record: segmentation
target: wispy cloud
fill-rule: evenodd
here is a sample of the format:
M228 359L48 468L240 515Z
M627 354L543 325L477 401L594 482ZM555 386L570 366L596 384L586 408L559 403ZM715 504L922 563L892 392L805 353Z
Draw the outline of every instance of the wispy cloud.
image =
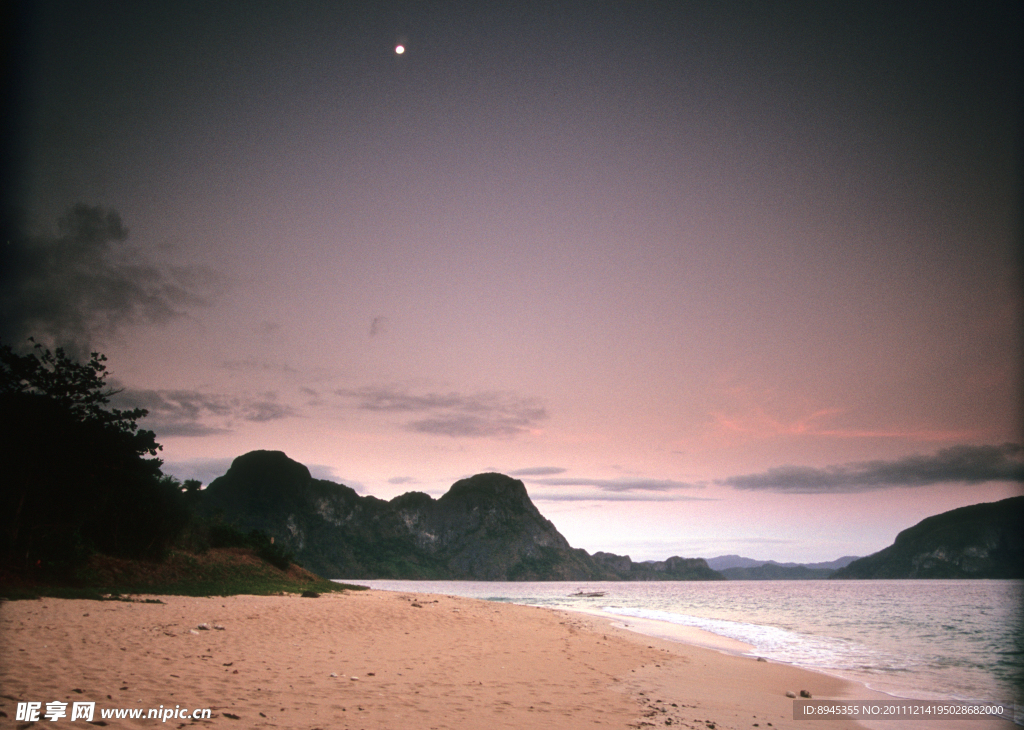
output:
M976 484L993 481L1024 482L1024 448L1019 444L1008 443L998 446L978 446L960 445L942 449L930 456L916 455L888 461L876 460L824 467L782 466L769 469L765 472L724 478L715 483L745 490L764 490L788 493L853 493L900 487L919 487L942 483Z
M112 400L115 406L121 408L145 408L150 414L139 424L144 428L154 431L158 437L180 436L199 437L232 432L239 421L259 423L277 420L299 415L295 409L278 401L276 393L271 392L254 395L237 395L229 396L190 390L129 390L118 393Z
M314 407L322 405L324 402L320 392L312 388L306 386L302 386L297 390L307 397L306 404L308 406Z
M670 480L643 478L625 478L603 479L559 477L532 480L536 483L552 486L574 486L593 487L606 492L616 493L627 492L674 492L701 488L701 484Z
M704 497L682 494L676 492L670 493L648 492L604 492L592 489L557 490L539 490L529 489L531 499L538 502L678 502L707 501L720 501L716 498Z
M541 401L535 398L525 398L508 392L482 392L467 394L456 392L415 394L401 387L369 386L361 388L336 390L335 394L352 401L362 410L411 415L412 419L405 422L404 427L408 431L454 437L467 437L471 438L490 437L509 438L525 433L537 427L548 415Z
M247 402L239 402L237 412L243 420L254 422L264 422L283 419L297 414L297 411L290 406L278 402L271 396Z
M88 352L98 338L119 332L123 327L140 324L162 324L184 315L189 308L210 304L209 293L220 279L210 270L198 267L162 266L151 263L127 244L128 232L117 212L78 203L59 221L57 234L19 231L0 250L0 309L5 313L0 328L0 337L16 346L31 335L48 346L61 346L79 357Z
M671 480L637 477L624 477L608 479L599 478L540 476L540 478L529 478L529 486L531 497L537 500L558 502L577 501L584 502L653 501L664 502L707 501L715 499L687 493L704 487L700 484ZM566 471L557 467L542 467L534 471L556 474ZM522 472L512 472L516 477Z
M568 470L564 468L558 467L531 467L508 472L508 476L519 477L530 477L551 476L564 473Z
M225 361L221 363L221 367L226 370L243 373L254 373L258 372L275 373L288 373L293 374L299 372L287 363L273 363L265 361L259 361L254 358L245 358L247 359Z
M737 552L760 551L762 547L768 549L799 544L803 541L790 538L745 537L737 536L692 536L666 540L629 540L630 549L649 555L661 556L657 559L663 559L671 555L713 557L726 553ZM608 551L614 553L616 545L611 543Z

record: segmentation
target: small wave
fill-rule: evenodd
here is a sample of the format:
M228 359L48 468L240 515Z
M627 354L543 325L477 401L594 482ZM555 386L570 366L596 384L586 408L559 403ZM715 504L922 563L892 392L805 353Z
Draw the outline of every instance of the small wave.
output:
M604 607L604 611L617 615L663 621L675 624L691 626L728 638L740 641L755 647L753 654L783 662L821 669L848 670L862 670L867 667L889 671L905 670L911 668L895 657L881 654L847 640L799 633L777 627L681 614L651 609L612 607Z

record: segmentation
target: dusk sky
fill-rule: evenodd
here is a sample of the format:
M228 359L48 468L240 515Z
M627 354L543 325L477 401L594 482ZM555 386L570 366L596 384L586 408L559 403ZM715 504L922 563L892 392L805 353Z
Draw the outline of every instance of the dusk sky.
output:
M1021 199L1022 20L1020 3L794 2L40 2L25 4L10 51L15 78L7 120L7 201L22 218L6 243L2 290L4 343L39 342L106 354L120 404L150 409L141 425L156 432L167 474L210 482L247 450L280 449L321 476L385 500L412 489L439 496L458 478L489 470L514 475L573 546L652 559L728 554L807 562L872 553L926 515L1024 493Z

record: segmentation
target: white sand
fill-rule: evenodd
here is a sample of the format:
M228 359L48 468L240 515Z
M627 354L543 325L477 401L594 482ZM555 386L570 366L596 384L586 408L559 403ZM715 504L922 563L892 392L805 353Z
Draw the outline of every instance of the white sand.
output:
M486 728L680 727L704 730L760 727L830 730L860 727L852 721L793 721L793 702L784 692L808 689L816 699L856 695L860 687L825 675L706 648L718 639L690 632L659 638L642 635L596 616L444 596L363 591L309 598L294 596L207 598L161 597L163 604L58 600L21 601L0 603L0 722L13 728L18 701L68 702L94 701L98 721L101 709L179 707L212 709L212 720L106 720L108 727L357 728ZM63 727L71 721L66 718L38 727Z

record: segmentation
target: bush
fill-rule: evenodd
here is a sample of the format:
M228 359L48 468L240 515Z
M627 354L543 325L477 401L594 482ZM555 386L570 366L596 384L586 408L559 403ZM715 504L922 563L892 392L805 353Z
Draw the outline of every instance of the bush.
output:
M105 358L95 352L87 364L77 363L59 349L53 354L37 345L31 354L21 355L0 344L0 421L8 426L7 436L0 443L0 557L11 567L64 574L96 551L127 557L161 557L188 521L188 511L182 491L162 477L154 433L139 429L136 421L146 415L145 410L122 411L104 408L113 392L105 387Z

